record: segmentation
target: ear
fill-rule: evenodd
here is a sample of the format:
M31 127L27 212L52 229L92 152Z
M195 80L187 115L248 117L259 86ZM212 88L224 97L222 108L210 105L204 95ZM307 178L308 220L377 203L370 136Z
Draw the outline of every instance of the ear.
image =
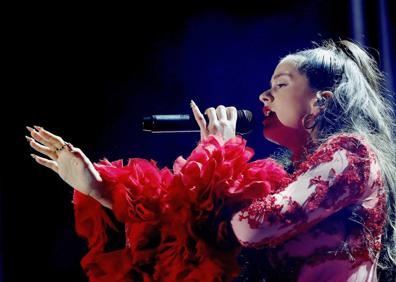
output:
M311 113L315 115L319 113L322 109L324 107L323 102L327 100L332 98L334 96L333 92L329 91L317 91L315 95L311 100L310 103Z
M322 97L326 99L330 99L334 96L333 92L329 91L318 91L316 95Z

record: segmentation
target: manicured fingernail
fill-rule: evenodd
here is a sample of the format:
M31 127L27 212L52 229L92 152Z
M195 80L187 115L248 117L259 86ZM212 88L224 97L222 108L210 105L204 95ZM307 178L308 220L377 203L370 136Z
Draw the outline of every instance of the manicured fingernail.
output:
M30 132L32 132L34 129L28 126L26 126L27 130Z
M26 138L28 143L30 143L33 139L27 136L24 137Z
M38 126L33 126L37 131L41 131L39 130L44 129L42 127Z
M34 154L30 154L33 159L35 159L35 155Z

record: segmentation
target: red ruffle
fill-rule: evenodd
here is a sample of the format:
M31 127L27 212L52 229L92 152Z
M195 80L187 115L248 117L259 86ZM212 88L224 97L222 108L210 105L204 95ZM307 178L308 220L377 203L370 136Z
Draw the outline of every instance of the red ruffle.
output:
M271 159L249 162L255 152L246 146L246 141L239 136L224 143L213 136L200 143L187 160L180 157L175 161L173 168L174 174L167 168L160 170L153 161L138 159L130 159L127 165L123 166L122 161L110 162L104 160L95 165L106 185L106 190L113 203L113 211L117 219L125 224L126 236L126 248L120 251L105 253L104 248L107 242L106 228L114 227L101 206L94 200L75 191L75 206L76 226L78 234L88 239L90 250L81 263L91 281L132 281L138 277L146 281L217 281L229 281L238 274L236 255L239 249L238 245L227 245L227 248L221 247L231 236L228 232L228 226L231 214L227 214L227 209L244 204L278 190L289 181L288 175L281 166Z

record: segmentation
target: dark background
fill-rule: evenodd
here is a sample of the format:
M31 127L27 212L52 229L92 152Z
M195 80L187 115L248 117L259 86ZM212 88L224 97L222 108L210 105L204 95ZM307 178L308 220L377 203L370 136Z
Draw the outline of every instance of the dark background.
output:
M1 118L3 126L1 142L2 153L1 188L0 281L87 281L78 263L87 251L85 242L74 232L72 189L61 181L55 173L35 163L29 154L33 152L24 138L28 133L24 126L40 125L81 148L93 162L105 157L111 160L139 157L157 160L160 167L170 166L179 155L187 157L199 139L199 134L182 134L152 135L141 131L141 117L151 114L190 113L189 103L192 98L203 109L221 104L235 106L252 110L258 121L258 128L246 139L256 152L255 158L265 158L277 148L262 137L260 92L267 88L272 72L280 58L291 52L312 46L311 42L326 39L358 39L370 47L381 63L381 67L395 72L395 30L396 8L395 1L330 1L320 0L235 1L168 1L160 5L151 0L144 6L111 6L25 5L11 7L2 12L7 16L2 34L4 83L7 90L2 93ZM362 3L362 25L357 25L352 3ZM386 5L385 14L380 15L380 2ZM382 52L386 46L390 55L385 56ZM389 84L395 92L395 83L389 80ZM386 29L381 33L381 20ZM382 57L374 51L378 49Z

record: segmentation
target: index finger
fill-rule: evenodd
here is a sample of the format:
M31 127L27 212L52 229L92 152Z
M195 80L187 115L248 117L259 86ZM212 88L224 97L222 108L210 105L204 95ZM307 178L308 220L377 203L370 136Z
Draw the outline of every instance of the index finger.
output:
M203 115L200 111L198 107L192 99L190 104L195 118L201 130L204 129L206 129L206 121Z
M197 122L200 129L201 140L203 140L207 138L209 132L206 126L206 121L203 115L200 111L198 107L192 99L190 104L195 118Z

